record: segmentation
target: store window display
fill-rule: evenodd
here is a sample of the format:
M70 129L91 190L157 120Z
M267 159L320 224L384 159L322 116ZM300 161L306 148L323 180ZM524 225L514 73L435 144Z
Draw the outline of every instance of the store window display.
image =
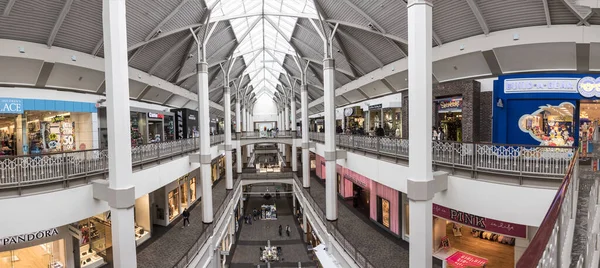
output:
M146 143L144 138L146 137L145 133L145 127L146 123L145 116L143 113L135 112L131 112L130 114L131 138L131 143L132 147L138 146L142 145Z
M178 197L179 199L179 193L178 188L175 189L169 192L168 197L168 213L169 221L171 221L177 216L180 214L180 209L179 202Z
M77 226L81 233L79 244L80 248L80 264L82 268L93 268L100 267L106 264L107 254L107 250L110 250L112 246L112 236L110 218L110 212L106 212L84 220L80 221Z
M21 116L13 115L0 115L0 156L9 156L17 154L17 141L16 137L17 127L17 118Z
M0 252L0 267L5 268L36 267L62 268L66 267L65 265L66 261L65 256L65 241L62 239L59 240L19 249Z
M573 146L574 142L573 131L573 116L575 109L574 105L569 102L564 102L557 106L549 105L539 107L539 109L530 114L523 115L519 120L519 126L520 130L527 133L542 145L547 146Z

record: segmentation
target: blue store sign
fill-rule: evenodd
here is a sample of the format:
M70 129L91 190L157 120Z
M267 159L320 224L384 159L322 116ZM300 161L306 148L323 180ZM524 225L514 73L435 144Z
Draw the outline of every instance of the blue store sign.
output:
M8 114L22 114L24 110L23 107L23 100L21 99L5 98L0 98L0 115L1 113Z

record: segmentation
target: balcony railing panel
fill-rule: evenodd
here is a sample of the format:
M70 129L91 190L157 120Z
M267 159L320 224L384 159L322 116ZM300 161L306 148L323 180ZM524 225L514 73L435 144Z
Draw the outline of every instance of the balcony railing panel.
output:
M107 149L90 150L34 155L30 155L11 157L4 157L0 158L0 189L15 188L37 184L52 183L60 181L67 181L71 179L100 174L108 172L108 153ZM180 140L149 144L138 146L131 148L132 162L134 166L197 150L199 142L199 138L191 138ZM211 146L223 142L224 135L211 136Z
M527 146L496 144L469 143L446 141L432 141L432 160L435 165L446 166L474 171L485 171L495 173L511 174L516 176L549 177L562 178L566 172L575 150L574 148L564 147ZM392 137L376 137L372 136L337 134L336 139L336 146L404 159L408 159L409 140ZM324 142L324 133L310 132L310 139L317 142Z

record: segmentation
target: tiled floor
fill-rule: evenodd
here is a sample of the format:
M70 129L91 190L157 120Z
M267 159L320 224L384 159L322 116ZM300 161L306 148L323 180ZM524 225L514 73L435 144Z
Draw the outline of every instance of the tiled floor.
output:
M243 224L240 231L239 238L232 251L232 256L230 262L230 267L234 268L253 267L261 266L266 268L266 264L259 260L260 254L260 247L266 247L269 239L271 246L277 246L282 248L282 261L271 263L271 267L298 267L298 262L302 263L302 267L314 267L315 265L310 259L307 252L307 247L303 239L302 231L292 215L291 198L272 198L268 200L258 197L251 197L246 204L246 214L250 213L254 207L258 209L262 204L276 204L278 211L278 220L264 220L252 221L252 224ZM279 224L285 230L286 225L290 225L291 231L289 238L284 231L281 237L278 232Z
M190 217L191 225L182 229L182 222L181 217L175 220L170 226L166 227L154 225L151 239L146 242L137 248L137 261L138 267L151 268L156 268L173 267L189 250L202 234L207 225L202 224L202 207L201 202L197 202L190 210ZM213 210L215 214L219 207L225 200L227 193L224 180L220 180L213 188Z
M364 255L368 261L372 263L374 267L379 267L383 268L392 267L404 268L409 266L409 262L408 243L397 238L371 223L369 219L357 211L354 211L342 202L338 200L338 220L336 221L337 227L342 235ZM313 175L311 177L311 186L308 191L323 211L325 211L325 189L322 181L321 181Z

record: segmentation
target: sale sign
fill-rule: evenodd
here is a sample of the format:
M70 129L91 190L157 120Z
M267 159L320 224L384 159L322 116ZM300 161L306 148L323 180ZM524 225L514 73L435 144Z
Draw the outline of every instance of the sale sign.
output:
M454 266L455 267L481 267L487 263L487 259L471 255L468 254L463 252L457 251L457 252L450 256L451 257L446 258L447 263Z

